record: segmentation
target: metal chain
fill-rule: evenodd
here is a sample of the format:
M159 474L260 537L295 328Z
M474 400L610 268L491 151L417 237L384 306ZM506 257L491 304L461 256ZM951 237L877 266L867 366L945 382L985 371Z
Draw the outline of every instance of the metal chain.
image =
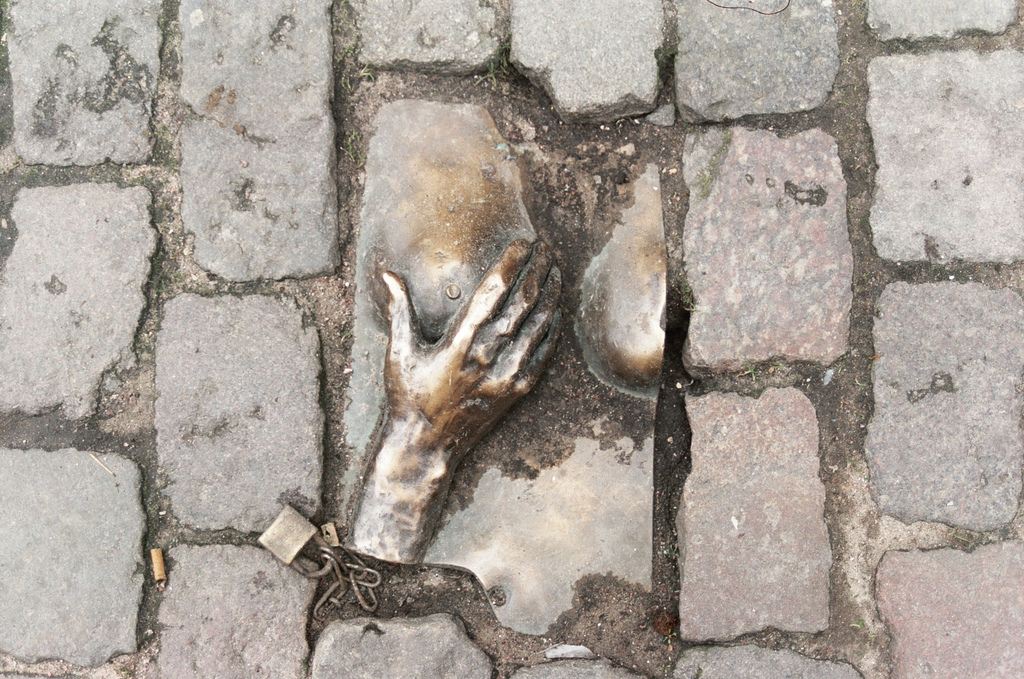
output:
M292 561L292 567L307 578L314 580L328 578L332 580L314 607L314 617L321 620L326 617L326 610L330 607L340 607L344 596L351 590L362 609L368 612L374 612L379 605L375 590L381 585L382 577L379 571L369 567L358 555L343 546L333 547L327 544L320 535L315 535L313 540L316 544L318 556L324 565L317 570L311 570L300 564L298 560Z

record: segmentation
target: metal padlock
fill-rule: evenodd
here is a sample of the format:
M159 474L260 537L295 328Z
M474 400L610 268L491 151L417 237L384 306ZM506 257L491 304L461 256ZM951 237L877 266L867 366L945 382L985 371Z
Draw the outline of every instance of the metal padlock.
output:
M290 565L302 549L319 531L315 526L291 506L285 505L277 517L267 530L258 538L258 542L263 546L285 565Z

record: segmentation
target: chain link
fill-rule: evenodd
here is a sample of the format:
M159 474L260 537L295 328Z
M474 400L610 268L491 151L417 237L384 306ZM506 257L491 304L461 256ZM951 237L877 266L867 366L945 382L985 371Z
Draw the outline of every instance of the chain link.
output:
M380 572L370 567L355 553L343 546L332 547L318 534L313 537L313 541L316 545L318 557L323 564L319 569L314 570L300 564L298 559L292 562L292 567L308 579L315 580L326 578L331 582L314 607L313 613L315 618L323 620L329 607L340 607L344 596L351 591L362 609L368 612L374 612L379 604L375 590L382 584L382 577Z

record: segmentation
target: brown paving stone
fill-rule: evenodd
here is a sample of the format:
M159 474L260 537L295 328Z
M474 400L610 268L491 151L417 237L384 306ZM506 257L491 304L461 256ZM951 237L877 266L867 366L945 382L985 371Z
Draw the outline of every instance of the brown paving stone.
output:
M846 218L846 188L834 139L816 129L783 140L766 131L715 128L699 132L687 140L684 162L685 179L691 193L684 231L685 274L696 301L683 357L689 366L719 370L736 370L746 364L776 357L830 363L846 350L851 300L852 255Z
M878 569L876 591L880 612L893 631L894 679L925 677L929 679L962 679L967 677L1012 679L1024 676L1024 542L1013 541L980 547L970 554L952 549L886 553Z
M686 405L693 432L692 471L686 482L677 522L681 548L680 637L688 640L727 639L770 627L790 631L816 632L827 628L829 613L828 574L832 553L824 520L824 488L818 476L818 429L813 404L796 389L767 389L758 400L720 392L688 399Z
M860 673L849 664L811 659L789 650L771 650L749 645L725 648L719 647L699 648L686 651L677 663L673 675L674 679L758 679L767 678L802 679L860 679Z

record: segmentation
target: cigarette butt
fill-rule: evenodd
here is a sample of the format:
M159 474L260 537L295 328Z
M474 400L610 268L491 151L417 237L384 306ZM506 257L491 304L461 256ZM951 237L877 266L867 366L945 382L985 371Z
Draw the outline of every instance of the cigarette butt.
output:
M167 579L166 575L162 549L156 548L150 550L153 574L159 590L163 591Z

